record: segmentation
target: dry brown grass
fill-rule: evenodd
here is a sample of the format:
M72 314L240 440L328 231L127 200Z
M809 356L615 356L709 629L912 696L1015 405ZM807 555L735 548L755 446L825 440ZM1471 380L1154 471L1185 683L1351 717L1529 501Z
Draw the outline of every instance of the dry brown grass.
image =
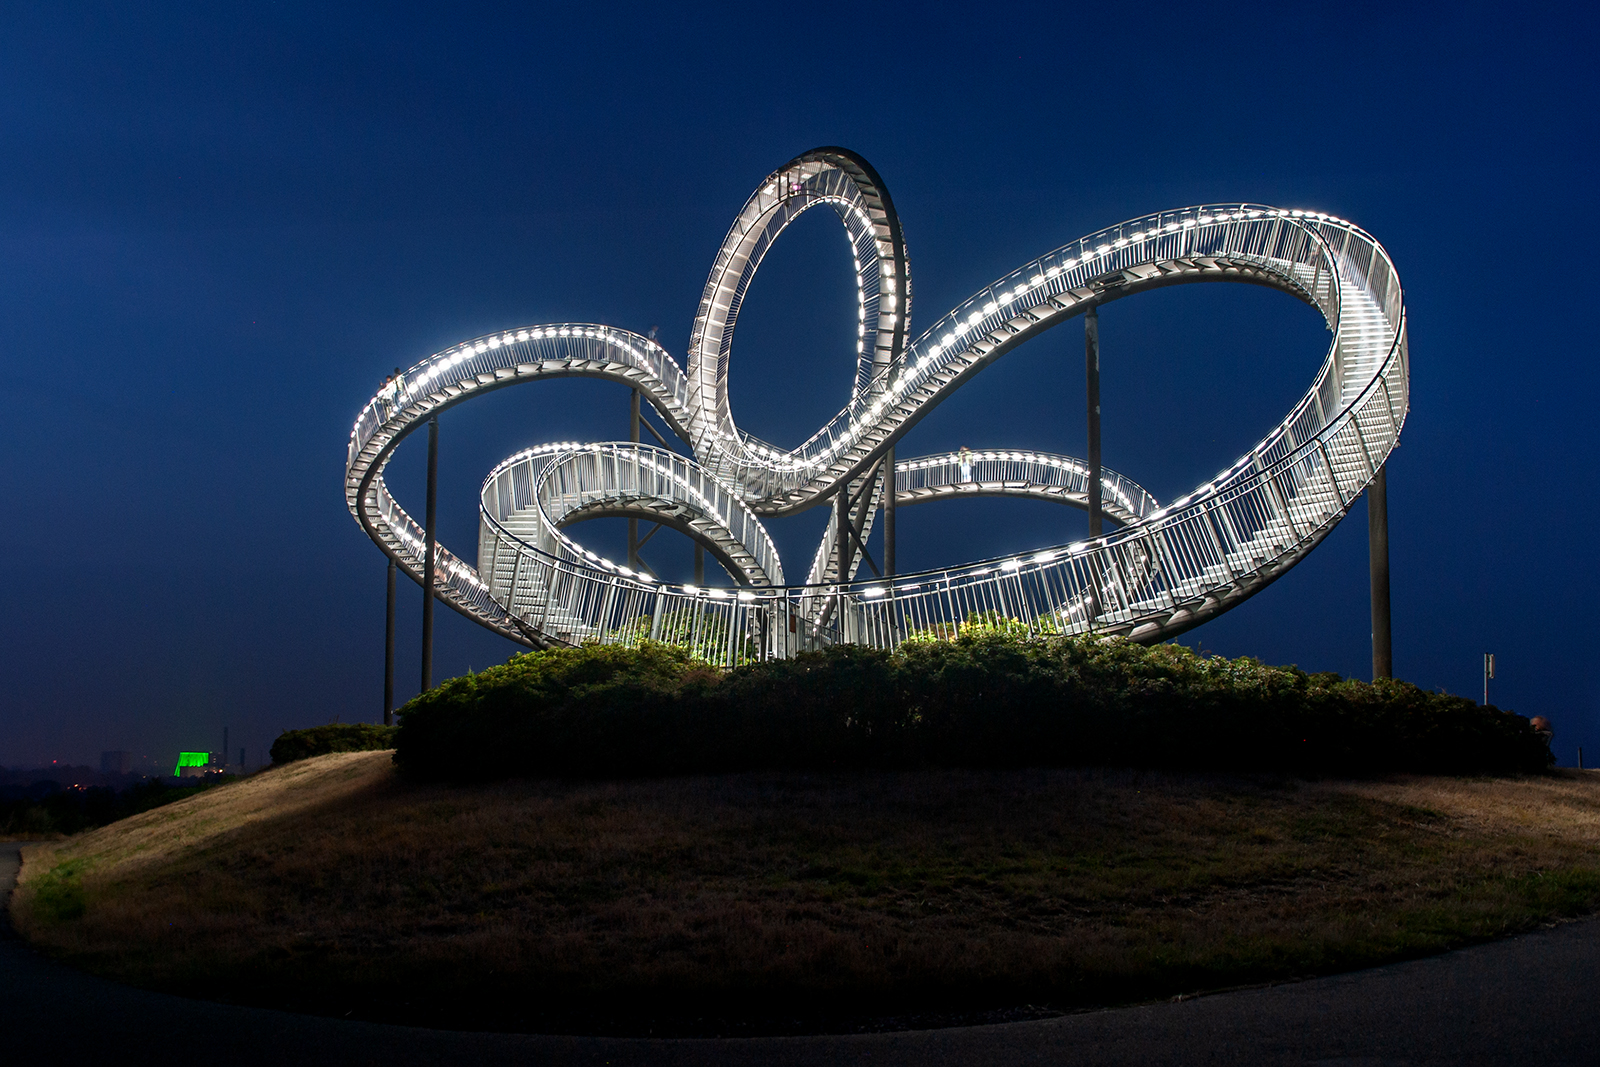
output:
M758 774L618 783L510 782L466 788L409 786L396 780L387 753L351 753L297 763L51 846L30 848L12 913L31 940L83 966L142 984L263 1003L441 1024L611 1031L848 1026L866 1015L1046 1004L1057 1008L1123 1001L1329 971L1430 952L1600 908L1600 776L1565 773L1526 779L1309 782L1096 770L940 771L839 776Z

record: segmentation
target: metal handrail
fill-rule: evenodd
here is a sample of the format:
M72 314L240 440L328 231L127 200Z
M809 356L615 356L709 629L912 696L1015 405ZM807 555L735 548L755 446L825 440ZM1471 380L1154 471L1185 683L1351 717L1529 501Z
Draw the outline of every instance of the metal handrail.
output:
M783 572L777 549L758 518L722 484L686 457L660 448L634 443L612 442L582 445L548 445L522 451L499 464L486 479L481 495L481 515L503 536L554 553L578 563L584 560L627 577L637 575L586 549L561 532L570 523L619 511L647 515L700 538L746 586L783 585Z
M1027 450L966 449L896 462L896 504L900 506L957 495L1000 495L1029 496L1087 507L1089 468L1084 461L1071 456ZM1102 509L1121 525L1149 516L1159 505L1154 496L1131 479L1102 466Z
M761 500L753 505L763 514L789 514L826 495L841 474L861 469L914 422L966 380L966 373L988 363L1004 342L1006 350L1037 332L1106 299L1093 282L1161 261L1202 264L1169 274L1205 274L1208 262L1227 261L1225 269L1258 268L1264 277L1247 278L1290 289L1334 316L1337 295L1329 285L1326 264L1306 264L1301 277L1291 269L1295 256L1316 258L1324 243L1289 212L1253 204L1202 206L1145 216L1077 240L1016 270L964 301L910 344L898 376L881 378L874 388L863 391L800 447L782 454L771 449L736 452L718 439L711 442L717 474ZM1350 227L1340 220L1317 220L1317 224Z

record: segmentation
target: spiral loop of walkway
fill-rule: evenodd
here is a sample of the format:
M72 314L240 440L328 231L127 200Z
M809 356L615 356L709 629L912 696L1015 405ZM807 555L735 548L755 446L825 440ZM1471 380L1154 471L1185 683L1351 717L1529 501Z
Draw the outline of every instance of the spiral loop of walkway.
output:
M364 408L352 431L347 457L346 502L371 537L413 577L423 572L423 533L385 488L382 472L397 443L439 412L485 391L549 377L594 376L637 388L694 457L632 444L554 445L513 456L491 473L484 489L477 567L439 547L437 595L468 617L528 645L674 639L716 662L731 663L848 640L889 647L918 634L942 634L973 618L1007 618L1038 632L1107 631L1150 642L1177 635L1239 603L1286 571L1322 540L1371 481L1396 443L1408 410L1409 370L1401 285L1386 252L1360 227L1325 214L1243 204L1197 206L1143 216L1070 243L986 286L912 339L910 274L900 224L883 182L863 159L841 148L807 152L768 177L741 210L716 259L697 314L686 371L652 340L612 327L583 324L529 326L478 338L426 359ZM1283 289L1321 312L1333 335L1327 355L1305 396L1248 453L1189 494L1163 507L1133 481L1108 470L1102 473L1102 507L1121 527L1098 538L968 565L877 580L860 579L852 539L863 543L890 484L884 456L920 419L989 364L1028 340L1099 305L1160 286L1211 281L1241 282ZM799 214L818 205L835 210L851 238L858 292L857 375L847 405L797 449L779 449L738 429L728 399L733 333L740 305L768 248ZM902 505L957 495L1014 495L1087 506L1088 466L1049 453L978 450L895 462L892 492ZM739 585L726 590L664 583L586 551L563 527L597 515L644 518L677 528L708 548ZM855 538L833 518L803 585L790 586L760 520L840 500Z

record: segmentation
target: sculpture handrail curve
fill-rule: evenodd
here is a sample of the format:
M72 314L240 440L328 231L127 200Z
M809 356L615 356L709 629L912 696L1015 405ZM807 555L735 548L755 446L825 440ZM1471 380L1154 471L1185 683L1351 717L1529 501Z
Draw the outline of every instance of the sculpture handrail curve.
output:
M780 455L770 448L734 458L721 444L712 468L761 501L755 505L762 514L787 514L803 509L847 473L858 473L940 400L958 388L967 366L984 363L994 344L976 353L994 333L1047 307L1052 326L1105 300L1088 286L1101 278L1137 269L1154 260L1250 260L1249 245L1259 248L1293 239L1320 250L1326 241L1304 222L1363 232L1342 220L1250 204L1228 204L1179 209L1135 218L1069 243L1013 271L964 300L907 346L904 366L897 377L881 376L796 449ZM1336 322L1338 294L1308 265L1304 283L1282 268L1289 260L1255 255L1266 275L1256 281L1292 290ZM1237 239L1244 223L1271 232L1250 242ZM889 406L896 404L911 408L897 419ZM887 430L872 436L867 448L859 447L869 430ZM957 345L971 336L977 345Z
M483 483L480 514L497 532L552 553L558 542L574 563L588 562L610 572L638 578L639 573L617 565L582 546L562 531L572 521L615 514L630 514L673 525L702 541L741 584L754 586L783 585L783 571L776 547L751 509L688 458L660 447L628 442L585 443L568 443L525 449L497 465ZM510 528L516 516L528 516L524 531Z
M1088 465L1076 457L1030 450L1004 449L968 449L896 461L896 500L899 507L964 491L986 495L1017 495L1054 498L1086 508ZM1159 507L1155 498L1136 481L1102 466L1102 509L1110 518L1123 525L1149 516Z
M1053 570L1063 592L1056 599L1062 604L1083 598L1084 591L1098 582L1090 576L1119 570L1117 555L1134 542L1150 542L1156 533L1183 541L1189 553L1200 543L1189 536L1200 520L1265 493L1306 457L1285 457L1269 468L1246 462L1233 465L1236 474L1255 466L1247 477L1216 488L1205 500L1181 500L1163 510L1160 528L1126 527L1091 543L1083 542L949 568L936 568L896 577L892 582L875 580L795 586L739 594L764 605L763 610L807 622L807 605L832 598L852 600L861 611L831 633L805 633L797 645L820 644L875 634L894 643L919 629L929 631L959 623L963 618L997 612L1013 618L1024 593L1007 596L1005 583L1033 582L1048 589ZM1143 629L1128 608L1114 608L1096 621L1080 622L1063 619L1055 628L1068 630L1094 627L1147 640L1179 633L1243 599L1277 576L1273 568L1301 557L1320 540L1359 490L1353 484L1341 507L1288 545L1275 545L1272 556L1256 556L1252 573L1231 576L1212 610L1179 606L1176 596L1169 599L1166 622L1145 621ZM664 608L667 617L721 610L723 628L739 626L735 616L753 610L749 604L715 600L721 591L649 586L659 616ZM1256 537L1240 538L1230 526L1210 536L1230 538L1227 549L1207 562L1225 568L1235 557L1261 550ZM885 605L895 605L908 616L921 616L922 626L897 626L881 617ZM1348 420L1301 447L1304 452L1336 439L1349 428ZM1125 584L1104 586L1104 599L1130 599ZM1385 373L1399 366L1404 347L1397 345L1386 355ZM928 599L947 599L951 609L941 613L924 611ZM1141 572L1144 563L1130 558L1119 561L1122 574ZM1049 612L1035 614L1034 625L1048 625ZM1365 394L1370 399L1380 392L1375 383ZM651 636L640 629L633 636ZM1147 555L1163 555L1161 548Z

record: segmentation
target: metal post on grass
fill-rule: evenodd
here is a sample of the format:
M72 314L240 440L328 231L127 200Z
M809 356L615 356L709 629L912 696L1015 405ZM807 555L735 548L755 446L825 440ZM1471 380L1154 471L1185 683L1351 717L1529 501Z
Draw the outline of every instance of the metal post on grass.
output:
M1088 511L1088 534L1091 539L1102 535L1102 479L1099 328L1097 308L1091 307L1085 315L1085 336L1088 443L1087 463L1088 467L1087 501Z
M393 725L394 689L396 588L397 566L393 558L389 556L387 571L384 695L383 712L385 725Z
M1487 706L1489 702L1489 681L1495 677L1495 654L1485 652L1483 660L1483 705Z
M892 580L896 573L896 501L895 450L892 446L885 453L884 466L887 482L884 493L883 516L883 552L884 558L883 577Z
M640 570L639 553L640 544L639 540L638 521L637 517L629 517L627 521L627 566L634 571ZM635 388L631 391L630 412L630 441L636 445L641 441L641 394L639 389Z
M1390 601L1389 544L1385 464L1377 469L1373 480L1365 491L1369 524L1369 550L1373 680L1393 677Z
M837 561L837 579L841 586L848 578L850 555L853 548L848 539L848 531L850 527L849 502L849 484L847 480L840 485L836 500L836 539Z
M429 421L425 523L425 556L423 586L423 619L421 681L421 690L426 693L431 687L436 557L437 454L438 432L437 416L433 415Z

